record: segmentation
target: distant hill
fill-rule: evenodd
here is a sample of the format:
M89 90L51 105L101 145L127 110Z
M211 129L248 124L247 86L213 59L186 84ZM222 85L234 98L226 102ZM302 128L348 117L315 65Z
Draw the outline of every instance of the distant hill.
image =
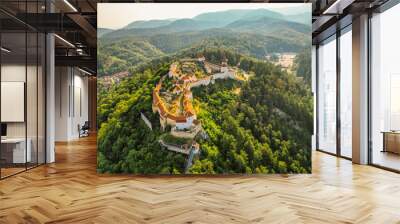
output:
M122 29L113 31L107 30L101 30L102 34L99 39L99 48L103 49L99 52L99 66L98 71L99 75L106 75L136 67L151 60L166 56L170 56L189 49L202 49L210 47L229 49L238 53L255 57L263 60L267 54L281 52L297 52L310 44L311 24L310 26L311 16L307 13L300 14L294 9L291 14L284 14L274 11L265 9L245 10L230 10L218 12L203 13L193 18L170 20L135 21Z
M191 51L192 48L198 49L217 48L229 49L236 52L262 59L265 55L276 52L296 52L301 50L308 44L307 40L309 39L305 34L302 36L297 36L297 42L291 39L289 34L296 34L295 31L280 30L287 34L284 38L271 35L266 35L244 32L238 32L233 30L216 28L218 29L210 29L203 31L199 31L172 33L168 33L142 37L134 37L115 40L107 40L99 39L99 65L98 72L100 76L114 73L120 71L124 71L133 66L137 66L156 58L177 53L181 51Z
M288 15L286 18L291 21L299 23L306 24L306 25L311 24L312 18L311 19L311 14L309 13L302 13L300 14Z
M274 12L270 10L264 9L254 9L256 10L251 10L246 13L240 20L256 20L261 18L265 18L276 19L285 20L285 17L280 13Z
M192 19L180 19L174 21L168 25L163 27L159 27L158 30L161 33L174 32L189 31L202 30L219 27L218 25L211 21L199 21Z
M223 29L208 29L210 30L179 33L175 33L155 35L145 39L150 42L150 43L165 53L170 54L189 47L202 45L204 47L211 46L231 49L246 55L252 55L261 58L267 53L276 52L283 52L291 50L296 51L302 49L306 43L306 39L302 38L297 42L284 38L244 32L239 33L235 30Z
M97 31L97 36L100 37L101 37L106 34L114 31L113 29L103 28L98 28Z
M121 29L114 32L108 34L103 37L109 39L125 37L132 36L149 36L159 34L171 33L182 32L202 30L214 28L219 27L214 22L208 21L197 21L193 19L180 19L173 21L169 21L167 25L162 26L153 28L139 28Z
M99 41L98 50L98 72L99 76L108 75L123 71L127 71L129 67L150 61L153 58L159 57L165 54L147 41L135 40L126 40L103 45L105 44Z
M279 19L275 19L268 17L264 17L253 20L244 19L236 21L226 26L226 28L232 29L236 31L243 32L254 32L266 34L266 35L279 36L282 38L292 38L294 39L299 38L304 39L311 31L311 27L303 24Z
M270 9L273 11L281 14L285 16L300 14L311 11L311 3L307 4L303 4L294 6L296 7L290 7L276 8Z
M150 20L146 21L142 20L140 21L135 21L129 24L122 29L126 29L141 28L154 28L158 27L165 26L172 22L174 20Z
M115 31L103 36L105 38L118 38L132 36L140 36L160 34L164 33L181 32L194 31L218 28L223 28L227 26L231 29L236 28L232 24L236 22L242 24L247 22L252 23L257 20L264 28L267 25L260 22L267 22L268 26L267 29L276 30L275 26L273 25L280 26L290 25L285 29L293 29L294 26L292 26L288 23L284 24L283 21L301 23L306 26L311 26L311 15L308 13L301 13L286 15L270 10L264 9L255 9L251 10L247 9L245 10L230 10L218 12L203 13L191 19L163 20L136 21L132 23L120 30ZM272 23L268 21L270 19L273 21L280 20L282 23ZM300 12L300 10L292 11L295 12ZM249 26L253 26L250 23Z
M194 20L199 21L204 21L213 22L217 28L218 27L219 27L227 25L235 21L243 19L255 19L261 17L277 18L281 18L282 20L283 16L279 13L275 12L265 9L261 9L251 10L245 9L247 10L229 10L220 12L216 12L204 13L197 16L193 18Z

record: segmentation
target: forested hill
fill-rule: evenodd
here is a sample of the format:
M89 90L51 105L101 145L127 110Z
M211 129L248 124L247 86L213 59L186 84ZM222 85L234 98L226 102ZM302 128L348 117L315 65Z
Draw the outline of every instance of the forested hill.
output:
M220 47L235 51L242 54L262 59L267 55L274 53L291 52L298 52L311 45L311 19L310 15L296 11L289 15L264 9L254 10L232 10L200 14L194 18L161 20L136 21L119 30L109 31L102 31L102 35L98 40L98 76L112 75L117 72L126 71L130 68L140 66L152 60L166 56L176 55L188 48L195 46L214 47Z
M266 35L243 33L236 33L226 30L212 30L200 33L194 32L156 35L146 38L130 38L109 42L100 39L98 46L99 50L98 57L98 72L99 76L110 75L117 72L125 71L132 67L136 67L151 60L168 55L180 54L180 52L190 49L194 47L199 48L209 48L216 47L228 49L242 54L262 59L268 54L275 52L298 52L309 46L309 38L291 40L289 35L287 39L278 37L274 37Z
M241 82L230 80L221 80L212 85L202 88L193 89L194 106L208 138L201 141L201 155L188 172L193 173L281 173L285 172L294 173L306 173L311 171L311 162L310 137L312 133L312 98L309 86L294 76L267 62L221 49L211 49L199 52L187 51L182 57L200 53L205 55L207 59L217 61L221 58L229 57L228 63L235 64L240 63L240 67L253 75L248 82ZM156 139L162 134L159 128L159 122L157 114L152 113L151 105L152 99L152 90L162 75L166 75L170 63L175 59L170 58L151 63L144 67L142 72L137 72L118 85L106 90L99 84L98 121L100 126L98 137L98 167L100 172L151 173L183 173L185 164L185 157L176 153L161 149ZM153 125L153 132L148 128L140 118L140 112L145 113Z
M97 34L98 38L99 38L106 34L114 31L115 30L104 28L98 28L97 30Z
M132 36L148 36L156 34L189 31L198 31L216 28L228 28L236 30L240 30L240 26L234 26L235 23L244 23L262 20L266 21L268 25L268 29L267 30L257 29L251 30L256 32L272 30L279 28L294 28L293 23L298 27L302 27L307 30L311 30L311 14L304 11L288 15L281 13L272 11L268 9L261 9L232 10L204 13L191 18L158 20L138 21L133 22L122 29L117 30L104 36L104 38L111 39ZM264 24L262 28L266 27Z

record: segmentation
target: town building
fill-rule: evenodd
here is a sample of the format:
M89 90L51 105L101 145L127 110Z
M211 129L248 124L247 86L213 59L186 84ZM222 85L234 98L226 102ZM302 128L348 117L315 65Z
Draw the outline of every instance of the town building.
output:
M228 78L240 80L236 76L237 70L233 69L228 66L228 60L224 59L220 65L214 64L206 61L204 56L194 59L183 59L178 62L172 63L167 76L162 78L153 91L153 99L152 108L154 113L158 113L160 117L160 125L164 131L167 125L171 126L171 134L177 137L182 136L194 136L200 129L201 125L197 118L195 111L192 104L192 95L191 88L202 86L206 86L218 79L226 79ZM172 106L168 105L171 104L160 95L162 95L168 99L171 98L171 93L165 92L160 93L163 82L165 78L172 78L174 79L173 83L172 94L174 94L176 99L181 100L181 103L175 104ZM199 79L192 73L196 70L197 62L200 62L208 76ZM181 98L176 98L176 95L181 95ZM180 104L179 108L175 107Z

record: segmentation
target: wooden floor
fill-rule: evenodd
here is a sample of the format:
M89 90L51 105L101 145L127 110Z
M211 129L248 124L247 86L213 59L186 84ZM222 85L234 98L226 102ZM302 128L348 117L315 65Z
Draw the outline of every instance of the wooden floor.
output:
M17 173L22 172L26 170L25 167L21 168L22 167L8 167L6 168L0 168L1 170L1 174L2 176L0 177L6 177Z
M0 223L158 223L321 223L400 223L400 175L368 166L351 165L351 162L318 152L313 153L313 175L293 175L287 176L275 175L251 177L144 177L96 175L96 145L94 137L73 143L57 145L57 163L37 168L0 181Z

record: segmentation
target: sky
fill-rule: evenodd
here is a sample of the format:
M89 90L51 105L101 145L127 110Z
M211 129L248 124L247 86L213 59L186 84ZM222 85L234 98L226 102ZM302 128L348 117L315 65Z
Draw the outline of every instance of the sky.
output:
M203 13L229 10L234 9L255 9L264 8L266 9L292 7L300 6L300 4L288 3L276 4L278 3L209 3L135 3L98 3L97 7L98 11L97 21L98 27L102 28L119 29L134 21L141 20L164 19L168 19L191 18Z

